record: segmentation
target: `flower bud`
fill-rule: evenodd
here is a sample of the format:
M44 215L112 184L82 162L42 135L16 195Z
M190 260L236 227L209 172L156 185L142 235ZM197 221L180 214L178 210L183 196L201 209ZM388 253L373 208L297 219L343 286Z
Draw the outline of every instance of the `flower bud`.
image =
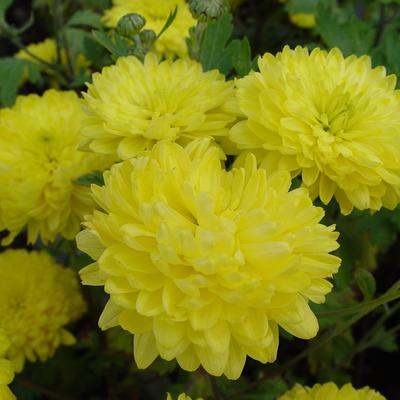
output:
M189 6L190 10L194 18L195 18L201 22L209 22L216 19L220 18L225 13L229 12L230 7L226 0L189 0Z
M141 31L139 35L141 41L143 45L147 47L151 47L157 38L157 36L155 32L152 30L146 29L142 31Z
M136 13L131 13L123 16L118 22L116 29L118 33L122 36L130 38L139 33L142 29L145 26L146 22L145 18L141 15Z

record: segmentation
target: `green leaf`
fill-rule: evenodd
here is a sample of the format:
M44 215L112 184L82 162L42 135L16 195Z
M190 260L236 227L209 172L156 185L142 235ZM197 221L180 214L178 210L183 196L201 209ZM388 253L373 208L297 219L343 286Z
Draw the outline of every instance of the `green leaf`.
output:
M171 26L175 19L177 15L178 10L178 6L176 6L174 10L171 12L170 12L169 16L166 21L166 22L160 32L158 33L157 38L157 39Z
M383 327L381 327L381 328L377 333L374 339L375 347L387 352L393 352L398 351L399 347L397 343L397 338L395 333L393 332L388 331Z
M48 6L48 0L33 0L32 5L33 8L39 8Z
M226 55L224 51L227 44L233 32L232 17L230 14L225 14L219 19L208 24L208 25L204 32L202 42L200 48L200 55L199 59L205 71L208 71L214 69L219 69L219 67L225 63L224 59Z
M116 57L127 56L129 53L130 48L126 41L125 41L117 35L111 36L105 32L101 30L97 31L92 31L92 34L96 41L109 51L112 55Z
M40 66L37 64L29 61L25 61L26 68L28 73L28 79L31 83L41 85L43 81L41 73Z
M0 20L4 20L4 18L5 14L8 9L12 4L14 0L0 0Z
M13 58L4 58L0 60L0 100L2 105L7 107L12 106L15 102L17 94L18 88L22 82L23 78L24 70L26 64L24 61Z
M367 270L362 268L358 268L355 272L355 277L357 284L363 295L365 301L371 300L374 296L376 289L376 282L374 276Z
M290 0L287 4L286 9L288 12L293 13L315 13L317 10L317 2L314 0Z
M317 25L316 28L323 40L329 48L339 47L345 56L353 54L360 55L368 54L372 46L374 31L368 23L359 19L352 13L347 13L336 6L336 2L320 0L318 7L318 11L316 21Z
M232 60L233 66L235 70L239 76L244 76L248 74L252 68L251 50L249 41L246 36L239 44L238 51L234 55Z
M80 177L75 180L74 181L75 184L85 186L90 186L91 184L95 184L99 186L103 186L104 184L103 172L101 171L95 171L93 172L88 174Z
M66 25L69 26L84 26L91 27L97 29L101 29L102 26L101 21L101 16L98 14L92 11L88 10L80 10L71 16Z
M372 57L375 65L385 65L389 73L394 73L400 76L400 46L398 30L397 24L393 23L385 28L380 43L379 47L375 48L372 53Z

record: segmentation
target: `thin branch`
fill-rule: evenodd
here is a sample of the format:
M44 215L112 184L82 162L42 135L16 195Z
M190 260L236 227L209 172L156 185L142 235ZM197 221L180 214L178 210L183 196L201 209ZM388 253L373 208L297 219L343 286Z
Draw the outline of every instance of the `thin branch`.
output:
M351 307L347 310L351 309L353 314L355 309L359 312L343 323L338 323L336 327L322 335L321 337L312 341L310 346L302 352L289 360L285 363L276 371L274 371L274 375L282 374L291 369L292 367L305 358L311 353L319 349L323 346L328 343L334 338L342 333L377 308L387 303L388 302L400 297L399 289L400 281L398 281L383 295L373 301L359 305L361 307ZM248 385L243 389L230 396L231 398L235 398L254 389L261 383L270 378L270 376L264 376L258 380Z
M377 28L375 36L373 43L373 46L376 47L378 46L382 38L384 31L386 23L386 19L385 14L386 8L385 4L381 4L380 6L379 15L379 19Z
M17 48L21 50L28 55L33 59L39 63L44 65L45 66L54 70L55 70L55 65L51 63L50 63L34 54L30 50L26 48L18 38L14 37L9 37L10 40Z

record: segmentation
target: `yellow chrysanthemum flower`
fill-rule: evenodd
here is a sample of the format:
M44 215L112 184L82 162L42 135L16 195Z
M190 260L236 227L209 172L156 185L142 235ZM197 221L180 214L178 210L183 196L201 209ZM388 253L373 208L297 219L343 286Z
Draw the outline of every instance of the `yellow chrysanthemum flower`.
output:
M385 397L368 387L357 390L351 384L347 384L339 389L334 383L330 382L322 385L318 383L311 388L297 385L277 400L351 400L385 400Z
M304 29L310 29L316 26L316 15L311 13L289 13L289 18L292 24Z
M146 155L120 163L105 173L105 187L93 187L94 197L104 211L95 211L86 224L88 229L78 234L78 247L98 261L80 271L84 284L103 285L110 298L99 321L102 330L117 325L134 334L134 355L139 368L146 368L158 355L167 360L175 359L184 370L193 371L201 365L210 374L235 379L240 376L247 355L263 363L275 361L278 345L278 325L297 337L309 339L318 332L318 321L308 305L309 300L321 304L332 286L327 280L338 268L340 260L329 253L338 247L334 226L327 227L319 223L325 212L313 205L305 189L289 190L291 180L288 172L279 172L267 178L265 169L257 169L255 157L249 154L244 168L226 171L221 164L221 150L206 139L198 139L185 148L167 141L160 142Z
M8 360L4 358L7 351L10 346L10 342L7 337L4 331L0 328L0 400L14 400L16 399L8 387L9 384L13 381L14 377L14 371L12 363Z
M116 27L120 18L129 13L137 13L142 15L146 20L146 24L145 29L150 29L159 33L165 24L171 12L178 6L177 15L173 23L162 35L155 43L154 49L157 54L169 57L177 56L181 57L186 55L188 51L186 41L186 39L189 35L189 29L196 25L196 21L192 16L185 0L113 0L113 6L105 12L103 19L106 26L110 28Z
M237 97L241 111L246 119L238 123L231 131L230 137L240 148L256 151L267 170L285 169L296 175L301 174L305 186L309 188L313 197L319 196L324 204L328 204L334 195L344 215L350 213L353 208L379 210L382 206L392 209L399 203L400 195L400 92L395 89L397 79L394 75L386 76L384 67L371 68L371 58L351 56L346 59L337 48L327 52L315 48L310 55L307 49L299 47L293 50L287 47L275 56L267 53L259 61L260 72L254 72L237 82Z
M110 165L110 160L104 156L84 153L76 149L82 138L80 134L81 123L84 116L78 97L74 92L60 92L50 89L41 97L35 95L19 96L14 107L10 109L3 109L0 113L0 229L8 229L11 235L2 243L9 243L26 225L29 242L34 242L38 236L45 242L52 240L59 234L71 240L80 229L80 223L84 215L92 212L93 204L89 188L75 184L73 179Z
M122 159L128 159L144 150L150 149L158 140L165 139L185 143L199 136L213 136L227 138L229 131L228 127L235 121L235 116L229 112L234 95L233 83L225 81L225 77L217 71L203 72L200 64L192 60L184 59L175 61L167 60L160 63L155 55L148 54L143 64L134 56L118 59L116 65L104 68L102 73L93 74L93 83L88 85L88 93L84 94L86 111L89 116L84 122L83 134L87 137L81 147L100 153L117 155Z
M14 56L19 59L29 61L36 64L39 64L44 71L51 74L51 70L40 64L38 60L30 55L30 53L44 61L51 64L55 64L57 61L57 46L55 40L50 38L48 38L43 41L38 43L33 43L25 47L30 52L28 53L22 49ZM75 58L72 65L76 73L90 66L90 62L85 58L83 54L78 54ZM67 65L67 56L65 50L61 48L61 61L63 65Z
M28 252L24 250L8 250L0 254L0 328L5 331L11 343L6 355L13 363L17 372L22 371L26 359L32 362L37 360L44 361L51 357L60 345L70 345L75 343L75 337L64 328L66 324L78 319L85 310L85 305L79 290L79 283L74 272L55 263L51 256L44 252Z
M190 396L187 396L187 395L183 393L179 395L177 400L192 400ZM173 400L172 396L168 393L167 396L167 400ZM203 400L200 398L196 399L199 400Z

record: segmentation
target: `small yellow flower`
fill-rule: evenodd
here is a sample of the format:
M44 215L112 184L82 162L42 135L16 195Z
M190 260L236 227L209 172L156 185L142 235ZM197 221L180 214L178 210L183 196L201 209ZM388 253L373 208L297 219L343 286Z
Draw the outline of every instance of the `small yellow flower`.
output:
M317 384L312 387L304 387L298 384L292 389L278 399L279 400L353 400L385 400L385 397L368 387L357 390L351 384L347 384L339 389L334 383L330 382L322 385L321 384Z
M188 51L186 43L186 39L189 35L189 29L194 26L196 22L189 11L188 6L185 0L113 0L113 6L105 12L103 20L106 26L110 28L115 28L120 18L129 13L137 13L142 15L147 21L145 29L150 29L154 31L158 34L165 24L171 12L178 6L178 13L173 23L155 43L155 50L158 54L170 57L177 56L181 57L186 55Z
M104 154L118 155L121 159L127 159L151 148L158 140L165 139L185 143L199 136L227 137L231 125L235 120L235 116L229 110L234 97L233 83L225 81L225 77L217 71L203 72L200 64L187 58L175 61L167 60L160 63L155 55L148 54L143 64L135 57L120 58L114 66L104 68L102 73L93 74L93 83L88 85L88 93L84 94L86 111L89 116L84 122L83 134L88 138L82 143L82 148Z
M71 322L78 319L85 310L85 305L79 290L78 279L73 271L56 264L52 258L45 252L28 252L24 250L8 250L0 254L0 329L4 330L10 341L10 346L6 353L7 358L12 361L17 372L22 371L26 359L32 362L39 360L44 361L51 357L60 345L70 345L75 343L75 337L63 327Z
M306 29L310 29L316 26L316 18L315 14L309 13L289 13L289 18L292 23L293 24L301 28Z
M333 286L327 281L338 268L341 260L329 253L338 247L335 226L328 227L319 223L325 213L313 205L306 189L289 190L292 181L288 172L279 172L267 177L265 169L257 169L255 157L249 154L243 167L226 171L221 164L221 150L206 139L198 139L184 148L175 143L163 141L154 146L151 152L116 165L105 174L105 187L93 187L94 197L104 211L95 211L86 223L87 229L78 235L78 247L98 261L80 271L84 284L103 286L111 297L98 322L102 330L118 325L134 334L134 355L139 368L147 368L159 354L165 360L175 359L184 370L194 371L201 365L209 374L236 379L240 376L247 356L264 363L275 361L278 347L278 325L297 337L308 339L314 337L318 330L318 321L308 305L309 301L322 303Z
M267 171L288 170L293 176L301 174L303 183L310 191L313 197L319 196L325 205L335 196L344 215L350 213L353 208L379 210L382 206L392 209L398 205L400 197L400 92L395 90L396 79L395 75L387 76L383 67L372 68L370 58L352 56L345 58L337 48L328 52L316 49L310 53L306 48L297 47L294 51L287 47L275 56L267 53L259 61L260 72L253 72L237 82L237 97L240 109L245 118L231 129L230 137L240 148L256 152Z
M57 46L55 40L50 38L48 38L43 41L38 43L33 43L25 47L30 53L44 61L48 63L53 64L57 63ZM72 60L73 67L76 74L83 70L88 68L90 65L89 61L85 58L83 54L79 54ZM44 71L52 75L52 71L47 67L43 65L34 57L33 57L24 50L20 50L15 56L17 58L23 60L29 61L33 63L38 64L42 69ZM65 50L61 48L61 62L65 67L67 64L67 56ZM71 56L74 57L73 53Z
M14 371L12 363L8 360L4 358L5 355L10 346L10 342L7 337L4 331L0 328L0 400L14 400L16 399L8 387L9 384L13 381L14 377Z
M11 235L2 243L9 243L26 225L29 242L34 242L40 236L44 242L52 240L59 234L71 240L80 229L80 223L84 215L90 213L94 205L88 188L74 184L74 179L98 169L103 169L111 163L109 159L95 154L89 154L78 151L77 146L82 139L80 132L81 124L84 115L77 95L73 92L60 92L51 89L42 96L32 95L18 97L15 106L10 109L3 109L0 113L0 229L8 229Z

